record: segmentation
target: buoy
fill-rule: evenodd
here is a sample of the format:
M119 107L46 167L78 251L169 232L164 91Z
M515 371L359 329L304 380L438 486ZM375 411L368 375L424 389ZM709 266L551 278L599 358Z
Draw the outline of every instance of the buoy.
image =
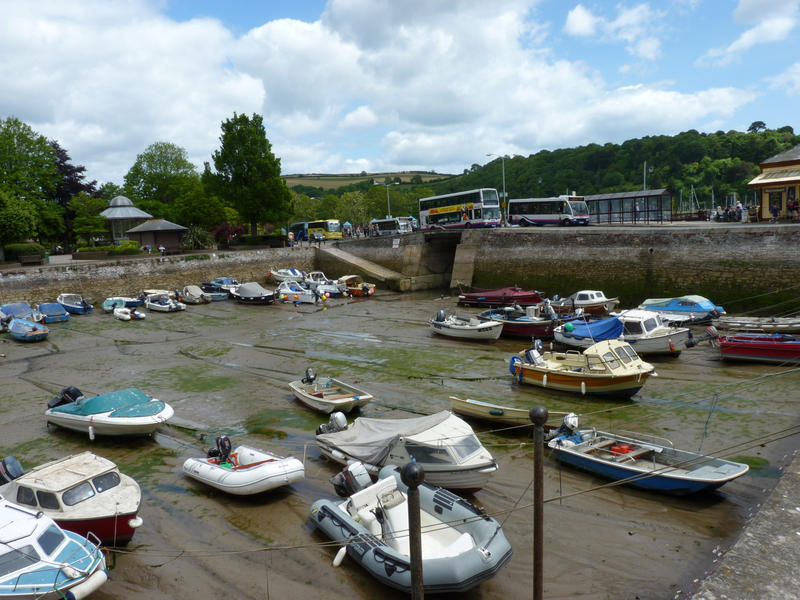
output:
M582 395L585 395L586 393L586 385L585 381L581 381L581 391Z
M545 387L547 386L547 374L544 374L542 380L542 386Z
M95 438L95 433L93 425L89 425L88 431L89 435L89 439L93 441Z
M341 564L346 554L347 548L346 546L342 546L338 551L334 558L333 563L333 567L339 567Z

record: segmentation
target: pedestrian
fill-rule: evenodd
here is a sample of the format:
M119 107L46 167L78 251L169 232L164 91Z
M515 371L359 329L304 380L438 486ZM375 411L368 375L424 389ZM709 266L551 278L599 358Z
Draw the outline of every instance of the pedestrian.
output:
M290 230L287 235L287 242L289 246L289 247L293 249L294 245L294 233Z
M770 208L770 211L772 215L772 220L770 221L777 224L778 220L779 211L777 203L773 202Z
M736 209L736 219L739 223L743 221L743 206L741 202L737 200L736 206L735 211Z
M161 244L158 248L158 249L162 256L165 256L166 254L166 248L162 245Z

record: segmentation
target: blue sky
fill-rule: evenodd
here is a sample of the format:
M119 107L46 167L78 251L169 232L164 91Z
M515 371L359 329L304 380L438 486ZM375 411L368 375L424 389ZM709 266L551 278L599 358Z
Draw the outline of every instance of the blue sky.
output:
M487 154L530 155L537 151L687 131L745 130L753 121L764 121L769 127L800 126L797 107L800 89L800 0L675 0L618 2L557 0L329 0L325 1L93 0L0 1L0 118L16 116L47 137L58 140L77 164L86 165L91 180L120 182L139 154L157 140L179 144L199 170L219 145L220 123L234 113L261 114L284 173L336 173L420 170L455 173L490 160Z

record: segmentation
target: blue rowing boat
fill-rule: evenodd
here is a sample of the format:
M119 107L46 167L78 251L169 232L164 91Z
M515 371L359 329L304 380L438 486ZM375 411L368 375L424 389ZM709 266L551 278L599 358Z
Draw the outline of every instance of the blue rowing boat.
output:
M49 329L43 324L18 318L13 318L10 322L7 328L9 334L17 340L23 342L36 342L45 340L49 333Z

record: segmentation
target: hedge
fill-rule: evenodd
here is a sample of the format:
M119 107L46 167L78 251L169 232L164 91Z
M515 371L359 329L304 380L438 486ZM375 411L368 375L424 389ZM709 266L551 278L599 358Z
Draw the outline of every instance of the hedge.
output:
M44 247L37 243L15 243L13 244L9 244L4 247L5 256L7 261L17 261L19 256L32 255L38 255L44 259L46 252Z

